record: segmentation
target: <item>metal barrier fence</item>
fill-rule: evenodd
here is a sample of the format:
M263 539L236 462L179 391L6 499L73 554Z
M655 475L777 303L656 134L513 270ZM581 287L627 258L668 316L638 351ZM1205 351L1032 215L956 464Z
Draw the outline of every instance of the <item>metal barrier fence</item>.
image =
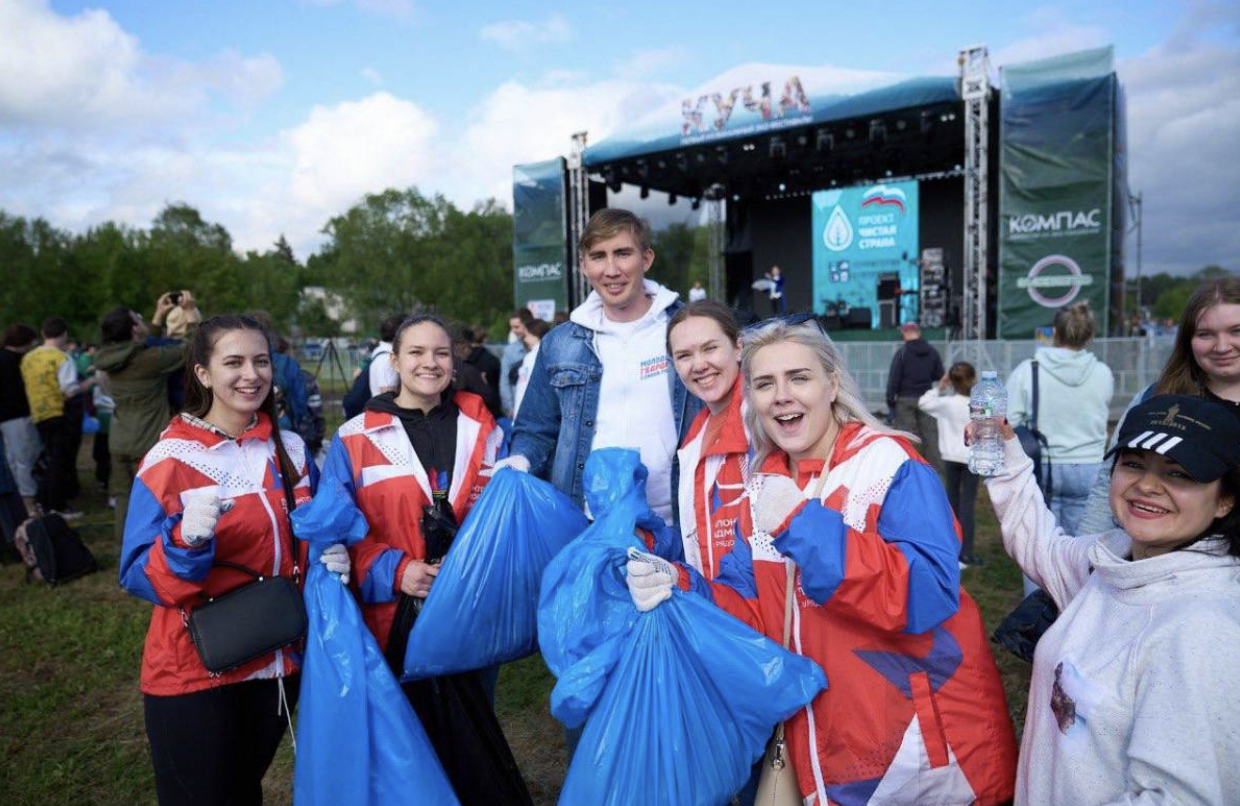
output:
M1111 401L1112 416L1120 415L1131 398L1156 379L1172 350L1173 336L1135 338L1110 338L1093 340L1087 348L1111 368L1116 380L1116 392ZM859 383L868 406L875 411L886 410L885 393L890 361L902 342L836 342L847 367ZM945 367L958 360L970 361L979 371L991 369L998 371L1000 379L1006 379L1016 365L1034 355L1039 343L1030 341L931 342L942 356ZM303 367L316 375L326 395L335 396L343 392L352 381L354 371L369 353L365 346L343 345L334 349L320 345L302 345L295 349L295 356ZM504 345L487 345L498 354Z
M1116 417L1121 414L1132 398L1157 378L1173 347L1174 337L1109 338L1093 340L1087 348L1112 369L1115 379L1115 394L1111 401L1111 414ZM842 353L846 366L859 383L868 406L875 411L886 409L885 394L890 361L902 342L837 342L836 347ZM980 371L996 370L1001 380L1005 380L1018 363L1032 357L1040 344L1032 340L1025 341L931 342L941 355L946 367L957 361L969 361Z

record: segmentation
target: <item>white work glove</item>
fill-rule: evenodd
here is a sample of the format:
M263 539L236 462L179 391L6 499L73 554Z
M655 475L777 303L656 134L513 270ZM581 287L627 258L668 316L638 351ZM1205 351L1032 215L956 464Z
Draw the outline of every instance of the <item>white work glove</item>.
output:
M791 478L778 475L762 475L761 484L757 489L754 510L754 525L757 531L774 537L786 527L789 520L802 509L808 500L803 492Z
M530 462L525 456L518 454L514 454L497 462L493 467L493 473L505 468L511 468L519 472L528 473L530 469Z
M347 549L343 543L337 543L322 552L319 559L330 573L339 575L343 583L348 583L351 566L351 561Z
M200 547L212 538L220 515L231 508L232 501L222 504L217 494L213 493L189 498L183 511L181 523L181 539L192 548Z
M654 555L639 551L635 548L628 548L627 579L630 594L639 612L647 612L672 596L672 588L679 576L675 568L665 560Z

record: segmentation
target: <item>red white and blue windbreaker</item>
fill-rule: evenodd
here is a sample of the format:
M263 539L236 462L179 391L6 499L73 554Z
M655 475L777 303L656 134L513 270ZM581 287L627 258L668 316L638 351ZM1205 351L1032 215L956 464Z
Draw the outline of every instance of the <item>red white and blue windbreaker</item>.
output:
M718 431L711 445L705 445L711 418L710 410L703 408L695 418L678 453L680 472L678 496L684 560L708 580L717 578L722 559L744 535L750 533L748 526L749 511L744 499L750 452L750 442L743 415L745 406L741 377L735 381L729 406L717 416Z
M252 679L288 676L300 668L300 652L279 650L215 677L202 665L180 610L191 611L198 604L255 580L240 570L214 564L220 561L236 563L261 574L293 576L295 562L304 569L305 547L292 538L270 420L260 412L253 424L235 440L177 415L145 456L132 488L124 533L119 575L122 588L155 604L145 642L141 674L141 691L160 696L179 695ZM199 548L190 548L180 537L182 511L188 497L200 491L213 491L234 507L219 516L214 537ZM310 499L318 475L314 465L308 461L302 439L292 431L281 431L282 442L299 475L294 487L295 502L299 505ZM296 546L297 558L290 556L290 546Z
M409 562L427 556L420 528L424 508L433 501L432 481L418 458L400 420L393 414L368 410L345 423L334 436L323 468L324 489L334 489L337 481L364 516L369 527L367 537L350 547L353 579L361 600L364 619L382 648L386 648L400 590L399 582ZM504 435L478 395L457 391L453 399L458 408L455 460L447 497L460 524L488 481Z
M684 569L681 584L711 595L720 606L774 640L782 642L788 557L795 555L797 590L790 648L818 662L827 674L828 688L785 724L788 745L805 806L918 806L988 806L1008 801L1013 795L1016 747L1002 687L977 606L959 586L959 532L938 476L906 441L851 422L844 426L836 442L822 496L822 520L835 526L825 534L784 532L802 545L780 541L781 553L770 536L751 530L724 559L714 584ZM822 470L822 463L799 462L797 483L809 493ZM787 456L773 455L759 473L789 475Z

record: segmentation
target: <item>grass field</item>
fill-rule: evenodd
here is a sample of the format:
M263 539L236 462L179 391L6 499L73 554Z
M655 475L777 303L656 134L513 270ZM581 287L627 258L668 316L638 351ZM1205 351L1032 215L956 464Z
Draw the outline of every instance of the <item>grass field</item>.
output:
M76 503L88 513L77 528L101 564L101 572L57 588L24 582L24 569L15 565L0 566L0 758L4 759L0 783L0 803L6 806L72 804L146 804L155 802L138 685L140 654L151 607L121 592L116 581L118 546L113 536L112 514L89 471L90 444L87 437L80 469L85 493ZM498 687L496 710L537 805L554 805L566 769L561 726L548 714L548 697L553 681L538 656L504 667ZM998 542L996 525L983 489L978 505L978 552L986 559L986 567L964 571L964 585L983 611L988 631L1020 600L1020 575ZM1001 651L998 657L1011 712L1019 731L1028 682L1028 666ZM283 804L291 801L292 753L287 739L265 781L268 804Z

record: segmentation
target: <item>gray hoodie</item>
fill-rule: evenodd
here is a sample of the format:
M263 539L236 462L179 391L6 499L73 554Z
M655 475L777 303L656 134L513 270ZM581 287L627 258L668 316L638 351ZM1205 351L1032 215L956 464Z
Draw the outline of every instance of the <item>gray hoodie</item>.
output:
M1015 803L1085 806L1235 805L1240 786L1240 560L1227 554L1220 540L1203 540L1191 548L1137 561L1129 560L1132 539L1121 528L1085 538L1066 535L1045 505L1031 473L1032 464L1015 439L1006 443L1006 469L986 482L1007 551L1029 577L1050 594L1063 612L1037 644L1020 753Z
M1114 391L1114 380L1111 370L1090 352L1059 347L1045 347L1037 350L1036 355L1039 365L1039 410L1037 414L1038 429L1046 435L1049 445L1049 458L1053 463L1072 464L1091 464L1101 462L1105 452L1109 403ZM1032 417L1032 380L1031 361L1024 361L1015 368L1008 379L1008 418L1013 426L1028 425Z

